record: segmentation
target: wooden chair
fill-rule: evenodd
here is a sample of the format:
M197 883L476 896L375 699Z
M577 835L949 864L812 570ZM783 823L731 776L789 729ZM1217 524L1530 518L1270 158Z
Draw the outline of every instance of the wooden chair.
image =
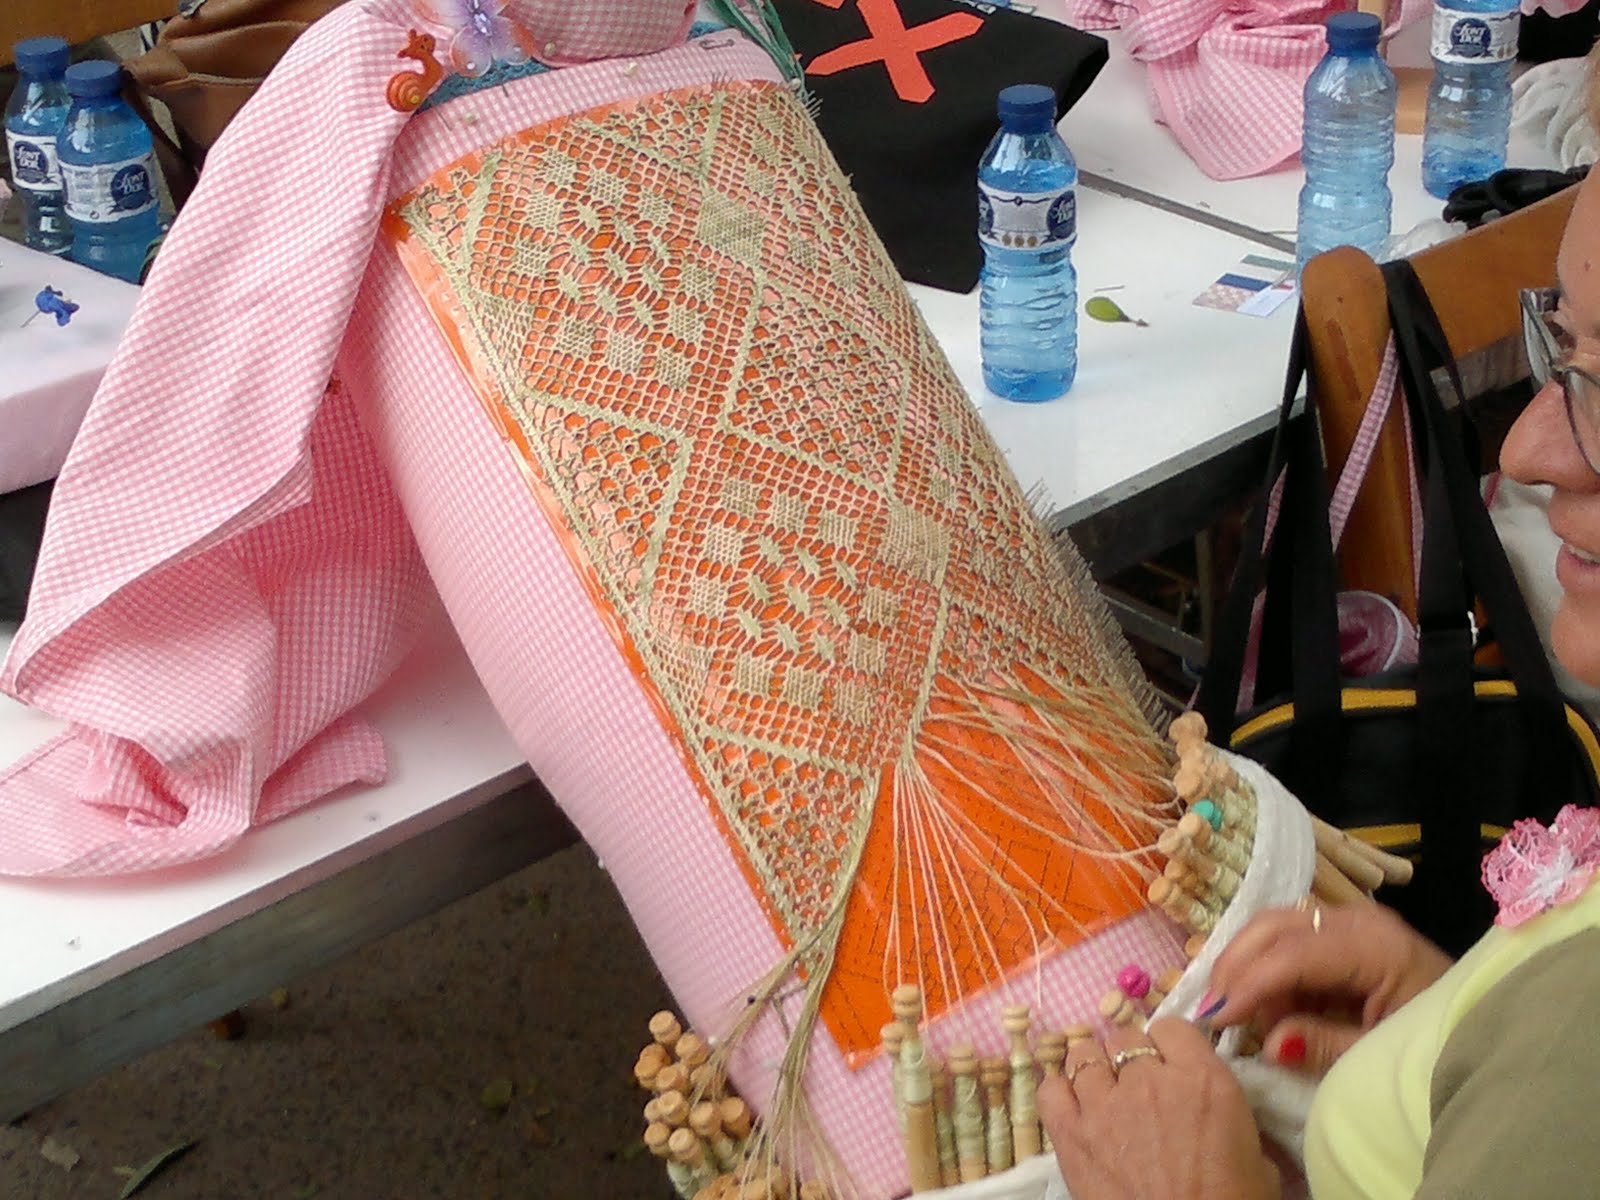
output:
M1556 254L1577 190L1569 188L1534 205L1413 256L1411 260L1436 309L1454 354L1460 359L1520 334L1519 289L1554 286ZM1318 404L1331 480L1335 479L1347 458L1380 368L1389 328L1384 285L1378 268L1365 253L1343 246L1311 260L1302 277L1302 295L1309 328L1311 368L1318 382ZM1408 468L1398 406L1385 422L1366 480L1347 524L1339 557L1343 587L1371 590L1388 596L1411 616L1415 616Z
M0 67L11 62L13 44L20 39L50 34L60 36L75 45L93 38L135 28L147 22L173 17L178 0L5 0L0 6Z

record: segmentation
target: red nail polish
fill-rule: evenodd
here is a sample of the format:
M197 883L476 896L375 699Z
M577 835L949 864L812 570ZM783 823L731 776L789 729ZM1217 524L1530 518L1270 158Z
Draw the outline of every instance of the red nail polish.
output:
M1276 1058L1281 1065L1291 1067L1299 1066L1305 1061L1308 1047L1305 1037L1298 1033L1291 1033L1283 1038L1276 1051Z

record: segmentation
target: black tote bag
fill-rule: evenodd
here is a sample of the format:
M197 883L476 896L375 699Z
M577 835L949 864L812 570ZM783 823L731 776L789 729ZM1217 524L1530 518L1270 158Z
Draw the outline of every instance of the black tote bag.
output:
M775 0L776 11L807 75L807 86L818 102L817 123L901 276L909 281L964 293L976 284L983 259L976 231L978 198L976 175L981 154L999 126L995 102L1000 89L1019 82L1051 86L1062 114L1082 96L1108 58L1106 40L1046 18L985 3L944 0Z
M1339 678L1336 608L1337 576L1328 525L1328 491L1318 432L1312 419L1290 420L1307 359L1304 316L1297 323L1267 489L1253 514L1197 703L1214 740L1264 764L1321 818L1418 859L1413 883L1380 896L1447 951L1460 954L1493 920L1493 903L1481 883L1481 855L1505 827L1525 816L1548 822L1564 804L1600 802L1600 738L1560 692L1484 505L1468 454L1462 413L1444 406L1431 379L1434 368L1446 369L1459 396L1465 394L1435 312L1408 261L1383 267L1405 398L1416 435L1424 516L1418 618L1419 658L1414 666L1354 681ZM1254 598L1265 584L1256 695L1273 698L1245 715L1236 711ZM1474 600L1482 604L1506 666L1492 671L1475 666ZM1281 473L1283 484L1277 528L1269 548L1263 549L1268 493Z

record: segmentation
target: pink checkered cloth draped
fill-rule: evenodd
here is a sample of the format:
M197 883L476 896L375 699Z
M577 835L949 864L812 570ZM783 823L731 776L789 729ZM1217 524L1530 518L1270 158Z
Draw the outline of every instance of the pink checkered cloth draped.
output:
M73 728L0 776L0 873L34 875L119 873L169 865L218 852L256 823L282 815L346 783L381 781L386 758L375 731L346 715L386 677L408 647L431 594L425 570L384 477L341 395L322 402L385 202L405 115L384 100L389 78L412 65L396 56L419 17L404 0L354 0L320 22L296 44L209 157L205 177L174 228L60 476L28 614L0 674L0 686L20 700L71 722ZM530 28L557 29L572 58L605 53L608 38L630 55L681 41L687 18L682 0L652 5L543 0L514 7ZM575 78L574 107L591 102Z
M1146 65L1152 110L1202 170L1216 179L1235 179L1277 170L1299 155L1303 119L1303 89L1308 76L1326 49L1322 26L1328 16L1354 7L1350 0L1065 0L1068 22L1086 29L1122 28L1127 35L1127 52ZM1426 16L1432 9L1427 0L1391 0L1389 32Z

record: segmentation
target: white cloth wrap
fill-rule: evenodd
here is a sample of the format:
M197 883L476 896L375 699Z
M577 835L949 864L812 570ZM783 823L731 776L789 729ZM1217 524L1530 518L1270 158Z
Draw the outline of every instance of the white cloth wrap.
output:
M1239 888L1198 955L1150 1019L1169 1017L1191 1019L1208 988L1209 973L1216 958L1252 915L1264 909L1292 905L1309 892L1315 865L1315 845L1310 817L1299 802L1277 779L1256 763L1224 751L1222 757L1255 790L1258 802L1256 831L1249 865ZM1261 1128L1299 1163L1302 1158L1304 1124L1315 1085L1300 1074L1236 1053L1239 1030L1228 1030L1218 1048L1242 1085ZM979 1181L921 1194L940 1200L1071 1200L1053 1156L1036 1156L1003 1173Z
M1564 170L1600 159L1600 134L1588 117L1586 59L1566 58L1543 63L1528 69L1513 81L1512 129L1533 140L1552 155Z

